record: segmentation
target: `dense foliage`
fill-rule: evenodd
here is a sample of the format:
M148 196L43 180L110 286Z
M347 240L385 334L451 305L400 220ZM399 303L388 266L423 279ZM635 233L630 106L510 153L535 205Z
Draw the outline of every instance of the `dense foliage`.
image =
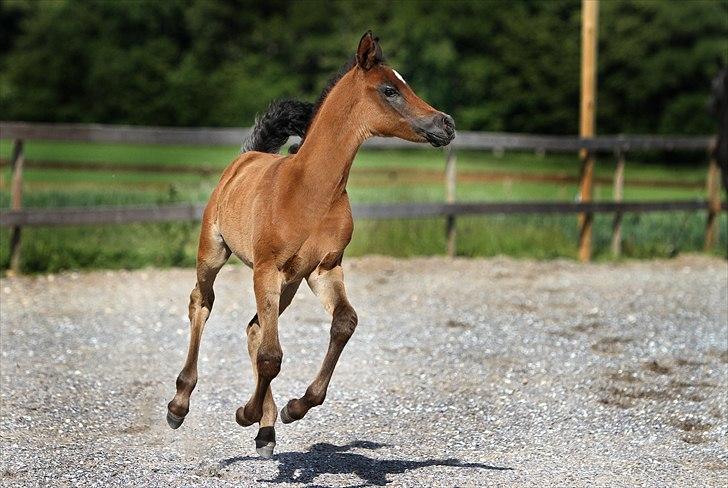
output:
M87 122L198 126L247 126L268 101L282 96L315 99L326 79L353 53L360 35L370 27L380 38L387 57L426 100L455 116L460 129L575 134L578 120L580 25L580 1L406 1L374 0L354 2L260 0L78 0L36 1L0 0L0 111L4 120ZM600 17L598 131L602 133L708 133L715 129L706 107L711 78L728 59L728 1L601 1Z

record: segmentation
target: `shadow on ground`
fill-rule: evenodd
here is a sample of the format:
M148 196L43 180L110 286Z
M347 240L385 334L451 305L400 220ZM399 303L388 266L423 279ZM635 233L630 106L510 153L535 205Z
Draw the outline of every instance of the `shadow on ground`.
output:
M317 476L325 474L355 474L365 482L355 487L383 486L389 483L387 475L404 473L411 470L432 466L442 466L483 469L488 470L511 470L512 468L500 467L479 463L466 463L454 458L444 459L430 459L421 461L390 459L376 459L349 451L355 448L375 450L387 446L387 444L365 441L356 441L341 446L325 443L319 443L311 446L307 452L287 452L276 455L274 459L278 461L278 475L273 479L260 481L275 483L290 483L311 484ZM247 456L238 456L221 461L219 468L223 469L235 463L259 459Z

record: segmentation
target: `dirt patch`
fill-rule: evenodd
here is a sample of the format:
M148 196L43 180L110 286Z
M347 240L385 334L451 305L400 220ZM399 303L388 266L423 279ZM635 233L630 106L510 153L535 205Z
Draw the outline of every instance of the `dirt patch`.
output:
M633 371L627 371L620 370L607 375L609 378L615 381L633 383L641 381Z
M677 366L702 366L708 364L706 362L689 359L683 358L676 358L674 361Z
M223 478L223 474L220 466L216 465L210 465L203 467L199 468L194 471L195 475L204 478Z
M600 389L602 394L598 401L603 404L624 408L631 408L638 400L650 400L660 402L665 402L678 400L684 402L702 402L707 399L703 392L718 387L716 383L708 381L671 378L667 384L659 377L673 374L673 369L667 365L666 361L651 360L641 363L640 369L652 374L642 378L636 373L628 369L623 369L604 373L604 377L611 381L607 386ZM614 351L610 348L614 342L610 340L602 343L597 343L600 351ZM690 421L686 421L685 427L690 427Z
M613 400L616 399L621 401L622 399L643 400L668 401L673 399L677 396L674 391L640 384L633 384L629 385L619 385L621 386L611 385L602 390Z
M150 426L148 425L132 425L121 430L120 432L124 434L140 434L146 432L150 430Z
M704 432L710 430L713 426L713 425L705 421L695 418L678 418L671 421L671 425L683 431L688 432Z
M711 349L708 353L709 355L714 357L717 358L720 362L724 363L728 363L728 350L721 351L715 349Z
M668 365L662 364L656 360L654 360L643 363L642 368L647 371L657 374L664 375L671 374L672 370Z
M689 433L681 436L681 440L687 443L692 444L702 444L707 442L707 439L700 433L695 432Z
M559 329L555 330L550 330L546 332L550 335L567 338L572 338L576 336L576 334L567 330L564 330Z
M592 345L591 348L596 353L608 355L619 354L624 350L624 346L633 340L630 338L615 336L608 337L604 337Z
M598 400L601 404L609 406L617 407L622 409L626 409L630 408L634 406L636 402L632 398L616 395L607 395L602 397Z
M472 328L472 325L465 322L454 320L451 319L446 322L446 327L456 329L468 329Z
M572 330L579 333L592 333L599 329L603 328L605 325L604 323L597 321L593 321L595 322L590 322L579 324L573 327L572 326Z
M718 386L717 384L711 382L705 381L690 381L676 380L674 379L670 381L670 386L676 388L714 388Z

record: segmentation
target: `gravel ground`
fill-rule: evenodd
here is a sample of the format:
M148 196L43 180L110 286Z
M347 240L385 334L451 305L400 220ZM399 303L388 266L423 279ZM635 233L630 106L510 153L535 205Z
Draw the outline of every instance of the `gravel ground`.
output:
M728 268L725 260L686 256L675 260L588 265L565 261L394 259L375 257L347 261L348 294L360 317L359 326L343 355L325 403L298 423L277 426L278 447L273 461L256 458L253 441L257 429L237 426L234 410L248 399L253 383L243 336L253 308L250 270L237 266L223 268L216 287L217 300L202 343L200 377L187 420L177 432L169 429L164 418L188 341L187 298L194 281L192 269L76 273L0 279L2 396L0 419L1 451L0 478L3 486L243 486L277 484L288 486L724 486L728 483ZM302 394L318 368L328 336L328 319L305 284L279 324L285 364L273 387L278 406Z

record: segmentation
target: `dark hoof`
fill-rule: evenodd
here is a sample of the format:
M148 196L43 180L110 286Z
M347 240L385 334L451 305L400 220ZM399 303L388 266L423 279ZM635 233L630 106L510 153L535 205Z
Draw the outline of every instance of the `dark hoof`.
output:
M288 404L281 409L280 414L281 421L285 424L288 424L298 420L291 417L288 410Z
M251 421L247 419L246 418L244 412L244 407L239 407L236 411L236 422L240 425L244 427L247 427L252 425L257 422L255 421Z
M182 424L184 420L184 417L179 417L175 415L168 411L166 417L168 425L173 429L175 429L179 428Z
M276 444L275 439L275 432L274 427L270 426L271 427L261 427L255 439L256 447L256 452L264 459L271 459L273 455L274 449Z

